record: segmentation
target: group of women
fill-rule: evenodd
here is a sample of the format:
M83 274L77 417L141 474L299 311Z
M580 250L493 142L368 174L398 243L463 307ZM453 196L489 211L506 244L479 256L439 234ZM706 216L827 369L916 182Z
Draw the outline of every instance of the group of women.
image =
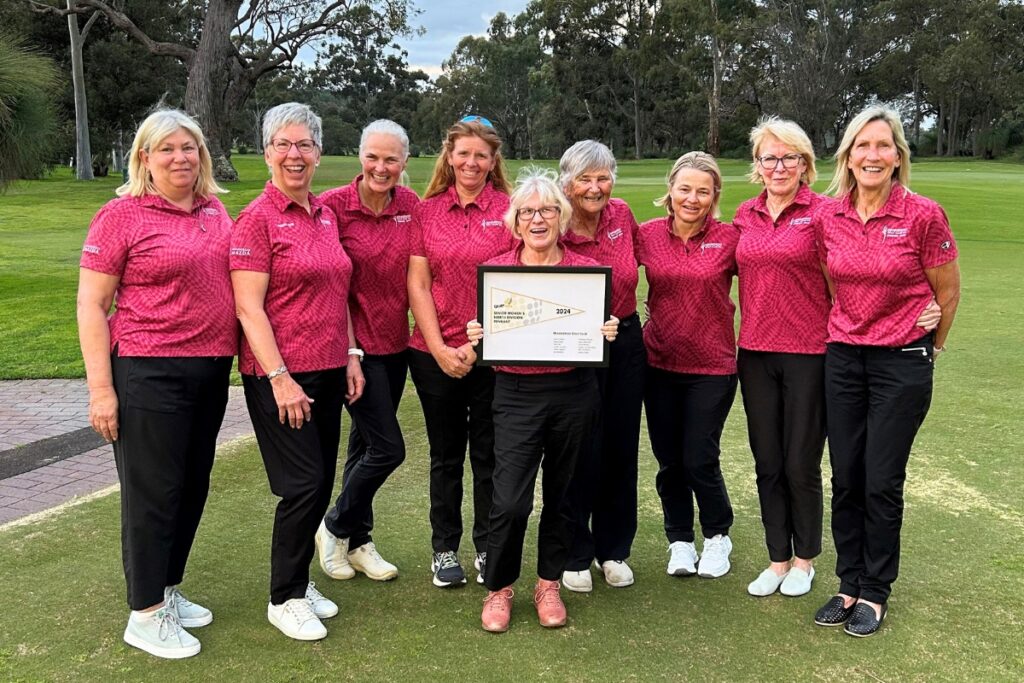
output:
M645 405L669 552L668 575L719 577L729 572L733 513L720 465L720 438L739 385L746 411L769 564L747 587L752 596L809 593L822 540L821 454L828 434L833 476L832 527L840 586L814 619L860 637L878 631L898 568L903 485L910 448L929 407L934 359L942 351L960 298L956 246L941 207L909 190L910 155L899 119L890 109L871 106L851 121L837 151L831 199L814 193L815 159L811 143L796 123L768 117L752 131L752 180L765 190L739 208L732 225L718 220L723 175L712 156L692 151L675 161L659 204L667 214L638 225L628 205L610 197L618 168L608 147L589 139L569 147L555 173L529 169L512 188L501 155L501 140L488 120L470 115L449 128L422 201L402 184L409 140L400 126L384 119L367 125L360 142L361 173L350 184L315 196L310 190L322 148L320 120L307 106L290 102L268 110L263 123L264 154L271 180L233 223L220 202L203 133L190 117L173 109L153 113L139 128L131 151L130 179L95 217L83 247L78 303L80 335L89 386L91 423L113 446L122 489L122 544L129 608L124 641L161 658L198 654L201 643L186 630L212 623L212 611L187 599L179 588L206 498L234 354L271 490L279 499L274 518L268 620L290 638L320 640L338 609L308 578L314 552L330 578L393 579L399 570L381 557L372 539L374 494L406 457L397 411L408 369L422 406L430 452L429 486L433 584L444 588L468 582L460 558L463 469L467 448L472 472L474 569L488 590L480 620L487 631L508 629L537 473L544 467L534 602L541 625L554 628L567 622L560 590L591 591L593 565L612 588L635 582L628 561L637 527L637 468L641 407ZM611 267L611 317L600 329L611 349L607 368L484 366L477 364L476 265ZM331 507L343 406L353 417L341 492ZM646 323L637 315L638 264L647 276ZM740 327L737 352L730 287L739 276ZM704 542L697 552L694 499Z

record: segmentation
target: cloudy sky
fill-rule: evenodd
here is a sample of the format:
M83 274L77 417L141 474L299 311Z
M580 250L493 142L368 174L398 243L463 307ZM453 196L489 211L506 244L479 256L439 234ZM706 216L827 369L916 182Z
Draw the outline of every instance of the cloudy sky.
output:
M410 23L421 26L427 30L424 35L402 38L398 42L407 51L410 68L421 69L433 78L440 74L441 63L449 57L461 38L468 34L481 35L485 33L492 17L500 11L511 16L522 12L529 0L436 0L415 0L415 5L423 12Z

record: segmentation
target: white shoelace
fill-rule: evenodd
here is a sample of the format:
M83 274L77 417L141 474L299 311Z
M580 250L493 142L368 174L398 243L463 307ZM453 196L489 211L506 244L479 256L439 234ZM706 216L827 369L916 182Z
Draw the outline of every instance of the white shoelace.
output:
M157 621L158 627L158 637L161 641L165 641L172 636L180 641L179 635L182 629L176 611L172 607L168 606L157 611L153 618Z
M454 551L444 551L446 552L436 554L436 560L438 563L438 569L447 569L455 567L459 565L457 557Z
M325 596L315 588L315 583L311 581L308 584L305 596L306 600L313 602L325 599Z
M295 619L299 626L310 620L318 620L308 599L304 600L291 599L286 602L284 606L286 612L289 612ZM310 589L310 587L307 587L307 596Z

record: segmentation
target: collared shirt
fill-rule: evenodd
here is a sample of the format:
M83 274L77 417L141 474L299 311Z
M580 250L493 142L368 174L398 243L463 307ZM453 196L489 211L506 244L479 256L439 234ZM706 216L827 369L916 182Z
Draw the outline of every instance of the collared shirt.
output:
M350 184L320 194L320 201L334 212L338 219L341 242L353 265L349 296L349 308L357 343L367 353L377 355L395 354L408 347L409 333L407 273L413 210L419 202L418 196L410 189L400 186L393 188L391 201L378 216L362 204L357 187L364 176L360 175Z
M268 181L264 191L243 210L236 221L231 241L230 269L268 273L270 277L264 303L277 345L285 364L291 372L310 372L346 366L348 357L347 316L346 311L352 264L339 241L336 216L313 195L309 193L310 213L293 201ZM239 371L244 374L263 376L266 369L260 367L247 340L243 339L239 360Z
M575 369L574 367L558 366L495 366L494 371L512 374L527 375L559 374L569 372ZM603 265L592 259L574 252L570 249L563 249L563 256L560 262L554 265L561 267L570 266L596 266ZM486 265L511 265L522 266L521 257L523 245L520 241L515 248L486 262Z
M477 266L515 247L515 239L502 220L509 205L509 197L488 183L474 201L463 208L454 185L443 193L422 201L413 213L413 228L410 255L426 257L432 276L431 292L441 333L446 345L456 347L468 343L465 324L477 316ZM417 324L409 344L419 351L429 352L421 330Z
M638 268L634 252L634 242L638 225L627 203L613 197L601 213L595 234L592 238L569 231L562 237L563 243L573 250L601 264L612 267L612 292L611 313L622 320L636 312L636 291L638 280Z
M82 251L80 267L120 277L115 294L116 310L109 318L111 349L117 344L120 356L206 357L235 355L238 341L238 328L228 267L228 248L231 232L231 219L217 197L196 198L191 212L186 212L158 195L148 194L140 197L121 197L108 202L92 220Z
M738 346L750 350L784 353L817 354L824 353L831 302L816 250L812 213L822 199L804 183L793 200L774 221L766 205L767 191L744 203L737 209L733 224L740 233L736 252L739 281L740 328Z
M826 264L835 289L835 298L828 324L829 341L868 346L899 347L920 338L924 333L915 323L934 295L924 270L937 267L957 259L958 251L946 215L938 203L914 193L894 182L887 201L866 223L862 223L850 196L839 199L824 201L814 214L820 261Z
M733 226L708 217L702 230L685 242L672 233L671 216L650 220L640 226L637 242L638 262L644 266L648 285L648 319L643 328L649 363L652 367L679 373L717 375L727 375L736 373L734 321L735 306L730 298L731 281L736 272L735 253L739 233Z

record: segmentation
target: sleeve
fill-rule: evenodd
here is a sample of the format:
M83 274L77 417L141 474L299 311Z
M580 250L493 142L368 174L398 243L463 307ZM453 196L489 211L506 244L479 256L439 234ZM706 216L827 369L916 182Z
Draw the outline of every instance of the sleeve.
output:
M268 222L258 211L254 211L248 206L239 216L232 229L230 253L230 269L270 273L271 247Z
M132 222L132 212L123 208L117 209L112 203L103 207L96 215L90 225L82 250L80 267L111 275L122 276L128 259L131 238L129 234L129 227Z
M958 258L958 249L949 225L948 219L943 209L936 204L924 220L926 221L920 249L920 261L923 268L935 268Z
M646 256L646 247L645 249L646 236L645 232L647 223L638 226L634 241L634 256L638 266L645 264Z
M414 209L412 213L411 229L409 238L410 256L415 256L426 257L425 242L423 232L424 214L423 203L419 203Z
M623 207L624 221L628 227L631 236L635 242L639 228L639 225L631 208L626 202L623 202Z

